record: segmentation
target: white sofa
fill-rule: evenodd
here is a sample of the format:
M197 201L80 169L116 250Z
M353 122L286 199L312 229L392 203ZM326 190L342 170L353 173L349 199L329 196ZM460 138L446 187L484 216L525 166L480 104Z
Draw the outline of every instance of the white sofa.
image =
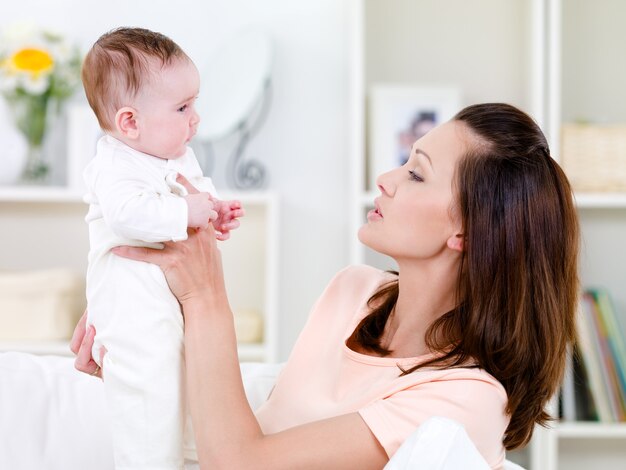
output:
M98 379L75 371L72 357L38 356L14 352L0 353L0 469L21 470L110 470L114 469L110 433L106 414L102 384ZM454 469L481 470L489 468L459 424L443 418L433 418L422 425L404 444L386 466L386 470L428 469L433 470L450 470ZM252 407L256 408L266 399L280 369L280 364L243 363L242 370L247 395ZM517 465L506 462L505 469L522 469ZM189 469L198 467L194 464L190 464Z

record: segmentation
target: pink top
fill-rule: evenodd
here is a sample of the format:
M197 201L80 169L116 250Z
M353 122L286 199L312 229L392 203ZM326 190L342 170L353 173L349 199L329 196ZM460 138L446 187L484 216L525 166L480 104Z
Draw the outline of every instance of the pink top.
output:
M505 412L507 398L505 390L495 378L483 370L475 368L460 368L444 370L420 370L402 377L398 365L409 366L424 358L384 358L365 355L352 350L344 343L367 312L366 302L374 291L383 283L393 278L391 274L366 266L355 266L344 269L332 280L314 307L285 367L279 377L270 398L256 413L264 433L274 433L302 424L357 411L391 458L405 439L427 418L437 416L451 418L464 425L468 434L482 455L493 468L500 468L504 462L505 452L502 441L509 419Z

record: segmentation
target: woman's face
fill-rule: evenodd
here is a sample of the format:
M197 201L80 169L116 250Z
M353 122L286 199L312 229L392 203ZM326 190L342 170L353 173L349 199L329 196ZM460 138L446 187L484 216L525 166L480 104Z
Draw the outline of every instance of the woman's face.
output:
M432 259L449 248L448 239L460 239L456 236L461 233L461 222L456 210L453 210L453 180L457 163L466 151L469 140L465 125L457 121L450 121L435 128L414 143L407 163L378 177L377 186L381 194L375 201L375 209L368 213L368 221L359 231L359 238L362 243L379 252L390 256L399 261L409 259Z

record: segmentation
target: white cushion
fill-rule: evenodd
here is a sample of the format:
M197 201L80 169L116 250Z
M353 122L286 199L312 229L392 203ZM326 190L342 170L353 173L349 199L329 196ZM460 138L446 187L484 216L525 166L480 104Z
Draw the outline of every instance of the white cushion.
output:
M71 357L41 356L14 352L0 353L0 469L91 470L110 470L114 469L109 423L105 411L105 400L101 381L75 370ZM436 417L427 421L409 437L386 466L385 470L408 470L422 468L431 470L464 469L471 470L489 468L476 449L461 425L448 419ZM283 364L242 363L241 367L244 385L251 407L255 409L266 400L281 369ZM506 461L504 469L519 470L523 468ZM197 465L188 465L188 469L198 469Z
M103 387L99 379L77 372L73 367L73 360L69 357L41 356L12 352L0 353L0 469L91 470L113 470L112 448L109 424L105 411Z
M0 469L91 470L110 470L114 469L110 428L105 406L104 390L100 379L75 371L72 357L40 356L15 352L0 353ZM250 404L254 410L267 399L283 364L243 363L242 367L243 381Z

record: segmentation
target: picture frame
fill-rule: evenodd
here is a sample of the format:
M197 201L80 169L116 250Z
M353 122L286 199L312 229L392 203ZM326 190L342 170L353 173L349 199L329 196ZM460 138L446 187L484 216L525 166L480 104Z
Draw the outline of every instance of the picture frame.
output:
M413 143L431 129L453 117L461 108L461 93L459 87L449 86L381 85L374 85L370 90L369 103L369 129L368 190L376 189L376 177L405 163Z

